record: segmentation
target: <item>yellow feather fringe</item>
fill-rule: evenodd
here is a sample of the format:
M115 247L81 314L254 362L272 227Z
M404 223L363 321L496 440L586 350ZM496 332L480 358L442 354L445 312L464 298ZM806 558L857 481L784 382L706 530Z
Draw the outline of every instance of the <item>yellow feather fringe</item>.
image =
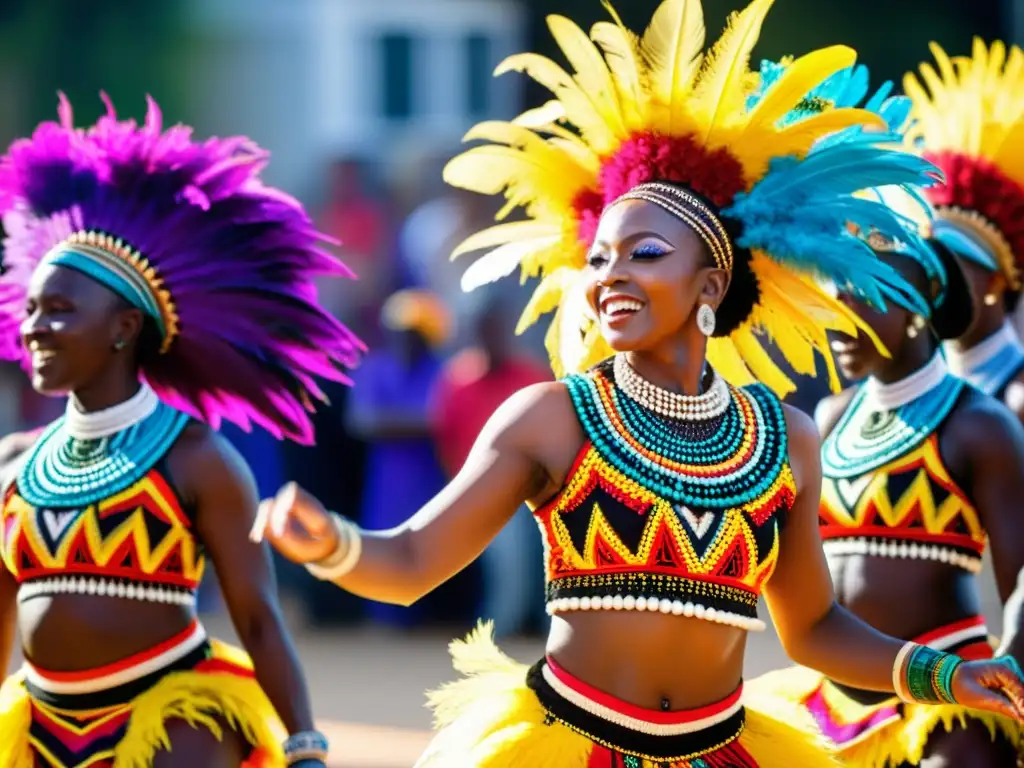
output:
M267 750L270 766L285 766L285 761L281 746L285 733L271 704L255 679L224 672L181 671L169 674L132 702L132 715L124 737L115 749L114 768L147 768L152 765L155 754L170 747L166 727L167 720L183 719L194 727L209 730L219 739L223 736L222 722L239 733L250 743ZM31 721L31 700L23 684L23 676L19 673L8 678L0 689L0 765L4 768L34 768L35 760L29 741L29 728ZM212 644L214 657L249 667L245 653L214 640Z
M838 753L844 764L858 768L893 768L904 765L917 766L921 761L930 736L940 727L947 731L966 726L969 720L984 724L992 739L1002 736L1020 750L1024 742L1020 727L1008 719L991 713L974 711L956 705L904 705L904 719L882 727L873 734ZM745 689L773 706L797 707L809 716L800 703L824 683L824 677L818 672L801 667L793 667L768 673L750 682ZM874 706L865 706L847 697L834 687L826 689L828 704L841 722L856 722L887 703Z
M527 666L511 659L495 647L491 623L482 623L464 640L455 640L450 647L454 667L462 678L428 694L428 704L433 710L438 733L416 768L586 768L593 745L588 739L559 723L545 724L546 713L535 695L525 684ZM796 707L752 696L747 703L747 723L739 741L755 758L760 768L838 768L839 764L831 757L816 736L809 716ZM664 764L642 761L643 768L664 768Z

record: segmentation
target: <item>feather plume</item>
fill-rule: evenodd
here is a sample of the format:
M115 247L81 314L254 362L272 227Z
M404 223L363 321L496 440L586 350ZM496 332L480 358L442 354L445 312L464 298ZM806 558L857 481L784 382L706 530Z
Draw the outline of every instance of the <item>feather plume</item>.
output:
M745 83L751 52L758 39L763 21L774 0L754 0L742 12L730 16L726 29L705 61L694 92L692 109L700 118L704 132L702 138L712 146L717 146L716 137L726 123L745 113Z
M148 359L141 372L164 401L217 427L225 418L248 430L254 422L276 435L304 442L312 441L311 401L322 397L316 378L347 382L344 369L356 363L364 345L317 303L314 279L319 275L351 276L344 265L321 247L328 242L295 200L259 180L268 154L244 137L193 142L190 129L178 125L165 131L159 107L150 98L144 123L118 119L107 98L107 113L88 129L74 129L70 104L61 96L58 123L43 122L29 139L16 140L0 163L0 204L4 209L6 271L0 281L0 329L6 337L0 344L0 354L25 363L25 351L14 334L24 310L24 295L31 272L47 252L74 231L96 231L119 238L143 255L172 301L182 322L166 353Z
M675 121L676 116L683 114L701 63L705 39L705 26L702 6L698 0L666 0L656 10L649 25L640 42L640 53L649 74L650 95L667 113L664 129L671 132L678 127Z

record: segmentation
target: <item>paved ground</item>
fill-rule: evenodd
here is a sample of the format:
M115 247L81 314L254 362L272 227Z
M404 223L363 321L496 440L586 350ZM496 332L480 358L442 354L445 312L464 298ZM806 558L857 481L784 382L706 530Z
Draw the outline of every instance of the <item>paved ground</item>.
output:
M446 646L452 633L387 633L375 628L333 633L309 632L295 611L287 611L307 674L316 711L332 741L334 756L331 768L410 768L429 738L430 718L423 706L423 692L452 677ZM787 663L772 630L750 635L747 674L748 678ZM521 640L502 643L507 653L525 662L535 661L543 650L539 642ZM985 602L992 632L1001 630L998 602L992 588L985 589ZM211 633L230 641L234 636L223 616L210 616L206 620ZM992 583L988 571L980 579L987 586Z

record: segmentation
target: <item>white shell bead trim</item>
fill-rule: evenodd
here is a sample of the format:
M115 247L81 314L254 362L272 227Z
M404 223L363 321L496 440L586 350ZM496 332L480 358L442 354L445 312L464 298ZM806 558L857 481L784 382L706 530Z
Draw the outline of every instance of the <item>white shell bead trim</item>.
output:
M689 722L670 724L653 723L618 712L585 696L567 685L552 672L546 664L540 669L544 679L559 696L580 709L596 717L632 731L655 736L673 736L698 732L719 724L736 715L743 706L742 700L738 700L732 705L720 712Z
M24 601L34 597L58 594L84 594L105 596L159 603L194 606L196 602L195 592L171 589L157 585L137 583L128 583L100 578L68 575L34 580L21 585L18 592L18 601Z
M624 355L615 355L613 363L613 370L615 382L627 396L647 409L667 418L678 420L695 421L709 420L722 415L728 408L732 399L730 389L724 379L715 372L712 383L705 393L694 396L675 393L656 386L641 377L629 364Z
M704 606L698 603L676 600L616 595L605 596L563 597L548 602L546 607L549 614L574 611L605 610L647 611L695 618L732 626L749 631L764 631L767 625L762 620Z
M898 558L931 560L950 564L973 573L981 572L982 560L947 547L903 541L878 541L861 538L850 539L830 539L823 542L823 547L826 555L865 555Z

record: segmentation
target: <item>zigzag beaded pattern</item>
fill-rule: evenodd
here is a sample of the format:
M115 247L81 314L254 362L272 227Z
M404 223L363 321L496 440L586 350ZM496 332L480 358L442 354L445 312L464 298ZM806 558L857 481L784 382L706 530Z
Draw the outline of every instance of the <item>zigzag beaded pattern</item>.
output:
M68 508L88 506L117 493L134 484L147 473L152 466L164 456L190 421L190 417L161 402L149 416L128 428L107 437L95 440L83 440L72 437L66 429L64 416L58 419L48 427L30 451L17 479L20 495L31 505Z
M749 629L764 628L756 617L759 594L778 558L778 533L795 496L795 485L787 458L784 414L777 399L763 386L732 390L732 404L706 439L684 439L666 423L624 396L601 367L590 374L570 377L566 381L588 438L560 494L535 512L546 546L548 612L604 609L645 610L701 618Z
M968 496L954 481L942 462L937 435L932 432L922 443L885 465L856 477L835 477L826 472L823 482L819 521L825 552L836 555L867 555L940 561L973 572L979 571L986 543L986 534L979 515Z
M0 555L6 567L20 585L19 600L39 595L69 593L103 595L155 602L188 605L194 603L195 591L201 579L205 561L190 520L172 487L155 468L134 484L111 497L85 507L69 508L36 507L25 501L16 485L9 489L0 512Z

